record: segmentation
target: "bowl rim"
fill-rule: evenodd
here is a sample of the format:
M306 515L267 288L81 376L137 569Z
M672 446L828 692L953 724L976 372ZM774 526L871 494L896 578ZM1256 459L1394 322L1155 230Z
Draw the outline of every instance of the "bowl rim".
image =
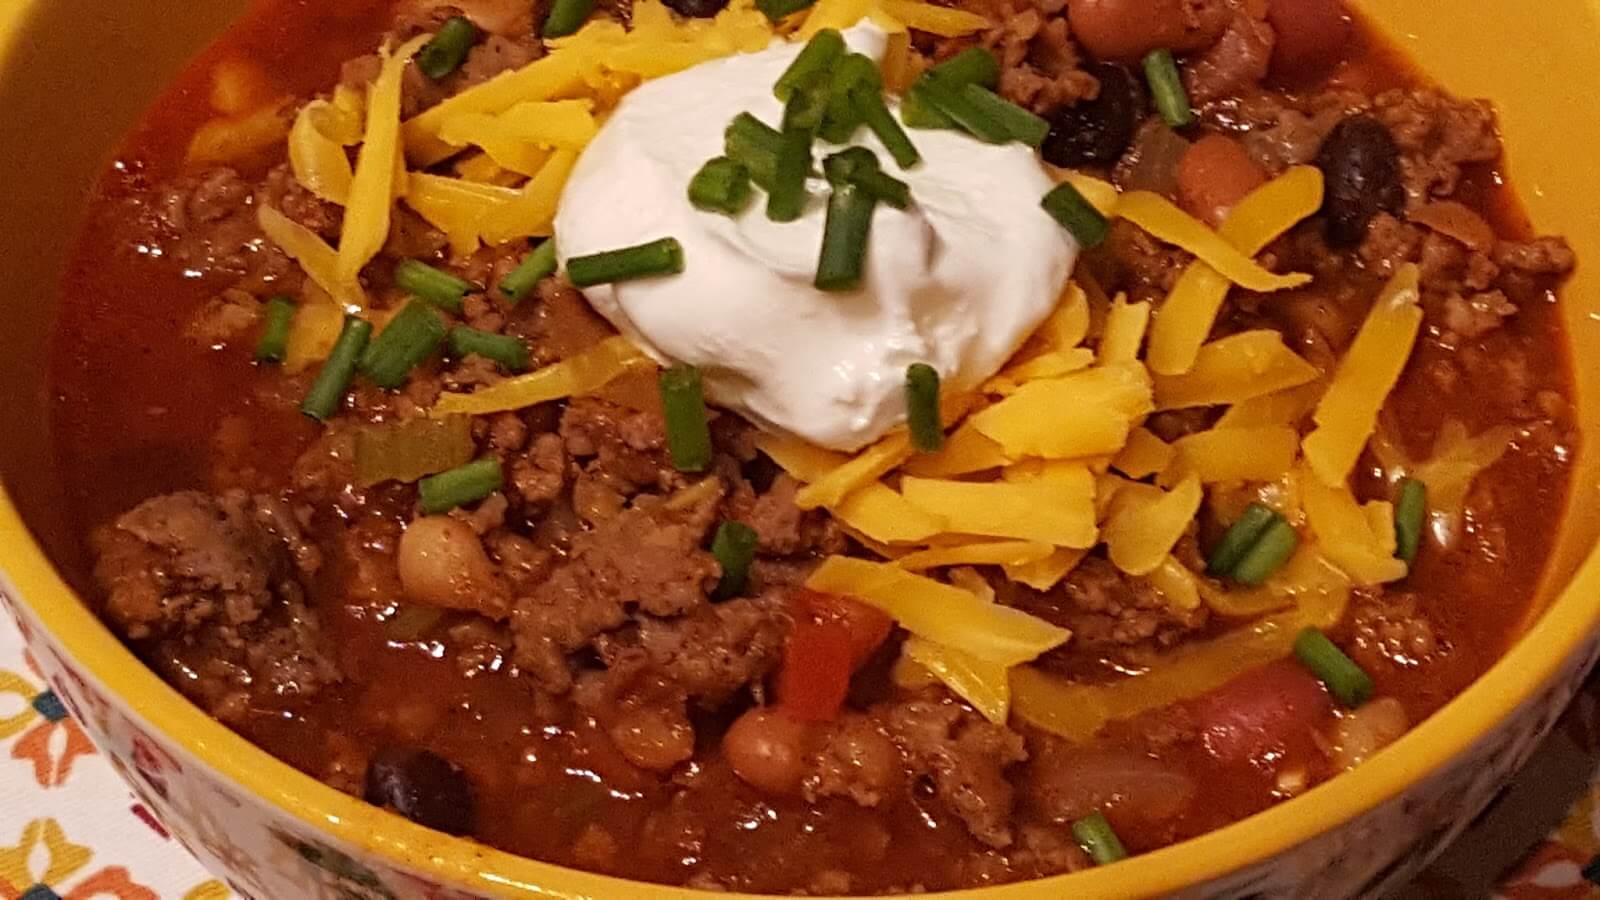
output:
M623 879L533 860L427 829L331 788L259 748L203 712L148 668L100 621L54 567L23 520L4 484L0 484L0 581L74 664L96 680L100 691L119 702L123 712L209 770L209 775L244 789L279 814L292 817L326 838L443 884L496 897L700 898L705 892ZM1600 547L1594 546L1525 632L1492 667L1446 705L1361 766L1257 814L1192 839L1104 867L1005 885L945 892L929 896L998 900L1060 896L1064 888L1084 898L1156 895L1207 882L1253 865L1334 829L1398 795L1447 765L1538 693L1589 639L1600 618ZM47 0L15 0L0 5L0 59L8 55L25 19ZM1583 485L1572 484L1568 504L1581 496ZM755 900L757 895L721 894L725 897Z

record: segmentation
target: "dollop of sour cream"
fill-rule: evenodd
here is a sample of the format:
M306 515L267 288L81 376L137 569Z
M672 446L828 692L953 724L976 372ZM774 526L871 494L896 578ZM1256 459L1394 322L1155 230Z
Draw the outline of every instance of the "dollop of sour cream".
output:
M687 199L687 185L704 161L722 154L724 127L742 111L777 127L783 106L772 94L773 84L802 48L797 41L711 62L641 85L624 99L579 159L563 192L554 224L562 260L672 236L684 246L684 273L584 289L594 309L659 362L693 364L701 370L708 401L742 414L759 425L839 450L858 450L906 419L905 369L918 361L934 366L947 388L971 388L995 372L1053 308L1075 261L1077 244L1039 205L1053 183L1031 148L1019 144L991 145L950 129L909 131L924 161L902 171L867 128L860 129L851 143L872 148L886 171L908 182L914 203L904 211L879 203L873 218L863 282L854 292L827 293L813 287L825 219L828 185L818 176L810 181L804 215L796 222L776 223L765 217L765 194L758 189L750 206L736 218L695 209ZM848 46L875 59L882 58L885 34L867 24L846 32ZM816 161L839 148L818 141Z

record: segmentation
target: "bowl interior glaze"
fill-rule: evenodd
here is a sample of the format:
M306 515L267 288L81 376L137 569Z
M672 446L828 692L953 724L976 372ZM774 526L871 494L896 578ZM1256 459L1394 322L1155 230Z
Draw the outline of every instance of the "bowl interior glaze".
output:
M358 803L276 762L201 714L144 668L84 609L48 562L50 554L76 552L59 510L61 491L50 464L45 358L60 269L92 184L126 130L167 80L245 6L245 0L140 0L9 0L0 6L0 199L0 440L0 566L60 647L160 731L244 789L340 839L464 887L495 896L704 897L541 865L434 834ZM1437 79L1461 95L1491 97L1499 108L1512 177L1537 228L1568 236L1583 263L1565 293L1565 314L1573 346L1585 446L1600 448L1600 367L1585 362L1600 358L1600 174L1593 157L1600 144L1600 77L1590 61L1600 38L1600 0L1545 0L1532 15L1525 5L1476 0L1363 0L1358 5ZM1258 862L1395 795L1458 753L1537 688L1600 619L1600 561L1591 557L1600 529L1600 452L1581 452L1568 514L1542 593L1543 611L1525 640L1461 697L1359 770L1245 822L1106 870L960 895L990 898L1137 895L1165 892Z

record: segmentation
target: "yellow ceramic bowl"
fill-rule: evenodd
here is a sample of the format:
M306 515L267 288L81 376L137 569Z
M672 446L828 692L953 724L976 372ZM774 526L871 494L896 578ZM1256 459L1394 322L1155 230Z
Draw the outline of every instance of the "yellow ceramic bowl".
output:
M689 892L632 883L524 860L425 830L330 789L258 750L191 706L137 661L84 607L48 561L46 549L64 539L47 443L43 358L60 267L93 178L135 117L182 62L225 26L244 0L2 0L0 7L0 274L0 596L22 626L40 666L141 796L202 860L254 897L689 897ZM1600 648L1600 561L1591 556L1600 528L1600 453L1590 448L1576 470L1574 501L1544 590L1545 611L1517 647L1463 695L1361 768L1258 816L1184 844L1090 872L960 895L986 898L1245 895L1328 897L1365 894L1406 878L1486 804L1552 723ZM1364 9L1439 79L1459 93L1496 99L1515 181L1539 229L1567 235L1585 263L1563 298L1578 367L1581 419L1587 447L1600 449L1600 367L1582 365L1600 350L1600 227L1592 209L1600 190L1600 81L1591 59L1600 39L1600 1L1544 0L1533 15L1525 5L1487 0L1364 0Z

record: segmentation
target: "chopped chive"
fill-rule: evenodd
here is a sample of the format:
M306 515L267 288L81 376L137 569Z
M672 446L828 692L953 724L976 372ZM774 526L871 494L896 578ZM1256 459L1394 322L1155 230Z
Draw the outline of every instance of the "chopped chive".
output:
M296 310L296 305L290 297L280 295L273 297L266 302L263 315L264 327L256 347L254 357L256 361L266 363L280 363L285 359L288 340Z
M857 91L868 91L881 97L882 83L878 67L869 58L852 52L838 60L833 69L829 84L827 101L819 134L824 140L838 144L848 143L864 121L856 96Z
M1219 577L1229 574L1266 530L1278 517L1278 513L1266 505L1256 502L1249 505L1240 516L1225 532L1213 549L1207 561L1206 573Z
M813 132L805 128L787 128L783 130L772 183L768 189L766 212L768 219L780 222L789 222L798 219L803 211L806 198L806 179L812 167L812 150Z
M381 388L392 389L401 386L411 371L436 350L445 338L446 329L436 312L425 303L409 299L402 308L368 346L361 360L360 370L372 382Z
M907 368L906 379L906 392L908 411L908 424L913 447L918 451L928 453L937 452L943 445L944 435L941 421L939 389L940 379L937 370L924 363L914 363Z
M1049 131L1049 123L1041 117L1003 98L994 92L978 84L967 84L961 89L966 99L1001 123L1012 139L1036 148L1043 142Z
M1155 106L1165 122L1172 127L1177 128L1189 125L1195 120L1176 62L1170 50L1160 49L1152 51L1144 57L1143 67Z
M472 283L415 259L405 259L396 264L393 273L394 283L403 290L429 303L454 313L461 312L463 296L477 289Z
M685 268L682 247L676 239L667 237L640 245L567 259L567 277L574 286L579 287L680 273Z
M437 81L451 74L462 64L478 37L478 30L471 20L463 16L454 16L443 23L439 30L420 51L416 58L416 68L430 79Z
M917 83L923 98L935 108L957 124L963 130L986 143L1001 144L1011 140L1011 131L988 108L972 100L964 90L967 86L935 76L925 76Z
M771 21L775 23L793 14L811 7L817 0L756 0L755 6Z
M1294 527L1278 515L1228 574L1237 583L1252 586L1260 585L1286 562L1298 547L1299 537Z
M1396 556L1410 565L1414 563L1419 550L1427 511L1427 495L1425 483L1415 478L1405 478L1400 483L1395 509Z
M910 202L909 186L904 182L882 171L877 159L870 149L858 146L849 148L830 155L824 161L823 167L825 176L834 185L849 183L854 184L871 194L875 199L901 209L906 208Z
M747 112L737 115L724 132L724 155L745 166L754 182L766 190L770 190L775 174L778 154L782 141L781 134Z
M857 114L885 147L900 168L907 169L921 162L920 154L904 130L890 112L878 88L857 87L851 94L851 99L856 108Z
M1071 830L1075 840L1097 865L1105 865L1124 859L1127 855L1126 850L1105 816L1098 810L1089 815L1072 823Z
M528 347L522 340L510 335L498 334L462 326L456 326L449 331L448 342L451 353L458 357L475 354L493 361L509 372L518 373L526 371L531 363Z
M583 25L593 11L594 0L554 0L542 30L542 36L546 38L564 37L573 34Z
M829 197L819 262L813 285L822 291L837 292L852 290L859 286L864 269L875 199L869 192L853 183L846 183L834 187Z
M1077 242L1084 248L1094 247L1103 242L1109 233L1110 223L1070 182L1063 181L1042 198L1041 205L1056 221L1069 231Z
M900 113L901 119L906 127L918 129L956 129L956 122L936 108L923 91L920 80L908 89L902 101Z
M669 453L674 467L680 471L693 472L703 471L711 464L712 452L708 415L704 399L700 371L692 365L678 364L662 371L658 381L664 414Z
M693 177L688 185L688 196L692 205L701 210L734 214L741 212L748 205L752 195L749 170L742 164L724 156L708 160Z
M556 244L553 237L546 240L528 254L513 271L507 274L498 285L500 292L514 304L518 303L528 295L540 281L554 273L557 267Z
M423 515L436 515L485 498L502 488L504 484L503 472L499 461L493 457L485 457L418 480L419 506Z
M992 89L998 86L1000 74L999 61L993 52L983 47L971 47L932 67L925 75L944 79L953 84L976 84Z
M1301 663L1321 680L1338 700L1348 708L1356 709L1372 697L1375 687L1372 678L1319 630L1308 626L1297 635L1294 645L1294 653Z
M371 336L372 324L357 317L347 315L335 344L306 397L302 401L300 409L303 414L318 421L325 421L334 414L344 397L362 354Z
M792 130L803 130L813 134L820 126L827 108L829 80L825 75L806 84L797 86L786 103L780 125L780 132L788 132Z
M712 541L711 552L721 567L722 573L710 596L711 601L718 602L733 598L743 592L747 584L750 565L754 557L758 542L758 533L748 525L733 521L724 521L719 526Z
M781 101L787 101L796 89L810 85L814 80L825 77L845 52L845 43L838 29L826 28L816 32L775 83L773 94Z

